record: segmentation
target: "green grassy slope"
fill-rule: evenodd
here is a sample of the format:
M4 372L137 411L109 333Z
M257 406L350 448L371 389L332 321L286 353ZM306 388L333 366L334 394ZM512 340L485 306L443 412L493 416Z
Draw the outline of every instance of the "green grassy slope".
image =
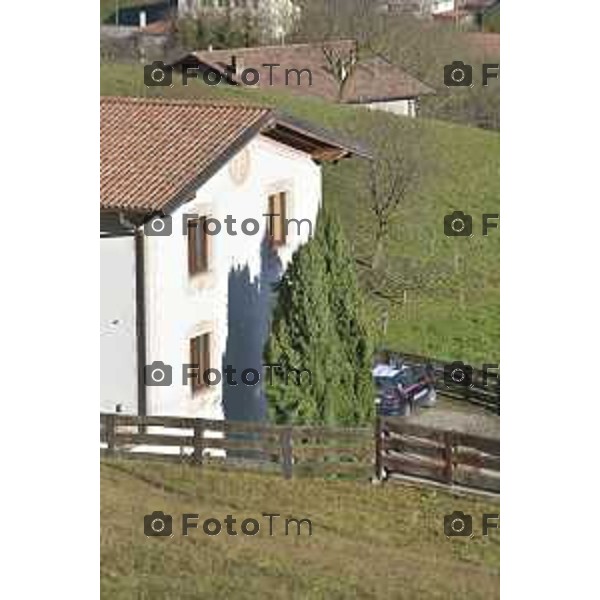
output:
M499 5L493 9L489 10L484 16L483 21L483 27L484 31L489 32L496 33L500 33L500 7Z
M113 600L146 599L303 599L344 600L378 598L418 599L437 598L463 598L488 600L499 597L499 532L493 530L488 538L481 535L482 512L499 513L497 505L478 500L453 497L445 493L419 490L398 485L372 486L368 483L330 482L314 479L285 481L280 477L253 473L221 472L178 465L132 461L106 462L101 463L101 571L102 597ZM229 513L237 520L235 527L239 533L242 519L256 518L262 527L256 536L228 536L224 527L220 534L209 538L201 530L191 530L188 538L181 535L182 513L198 513L201 528L203 520L214 517L222 522ZM443 515L458 509L473 516L473 538L445 538L443 531ZM173 515L173 538L145 538L143 531L143 516L157 510ZM285 537L284 518L311 518L313 530L309 538L305 524L299 537L293 525ZM264 512L282 514L281 519L274 519L273 536L269 536L268 520L261 516Z
M437 121L418 120L429 171L422 183L401 208L386 249L386 265L392 277L386 284L387 290L395 299L390 303L372 295L370 305L378 323L384 310L389 312L387 335L381 334L380 344L400 350L426 354L440 358L465 360L477 364L499 361L499 230L492 230L488 238L481 237L481 213L499 213L499 134ZM404 136L405 119L349 106L339 106L315 99L305 98L286 93L272 93L267 88L246 90L232 87L210 87L193 80L184 88L174 77L174 86L169 88L147 88L143 82L142 66L104 64L101 68L101 93L107 95L156 96L254 101L279 107L289 113L322 126L348 134L359 123L368 124L385 118L389 135ZM362 164L360 158L324 166L325 201L337 208L357 258L369 260L373 250L373 221L368 210ZM473 215L474 236L470 238L447 238L443 232L443 216L455 210L462 210ZM398 281L406 277L411 272L409 283L399 285ZM409 288L405 298L401 292L402 288ZM363 282L367 274L361 269Z

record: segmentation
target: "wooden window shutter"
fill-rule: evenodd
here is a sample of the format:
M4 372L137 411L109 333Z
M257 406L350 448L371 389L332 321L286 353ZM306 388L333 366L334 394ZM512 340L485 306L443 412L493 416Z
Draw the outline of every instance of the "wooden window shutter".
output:
M193 274L197 272L197 257L196 252L198 232L198 226L199 222L196 218L187 222L188 250L188 269L190 274Z
M200 354L200 364L201 372L203 373L211 368L210 363L210 334L204 334L199 337L200 342L200 346L199 350Z
M194 274L208 270L209 258L209 241L208 236L205 231L205 226L207 217L203 216L198 219L190 219L188 223L188 269L190 274Z
M196 369L195 376L191 379L192 383L192 389L193 393L207 386L205 379L205 373L211 368L210 363L210 351L211 335L208 333L190 339L190 364Z
M269 195L269 215L278 215L269 218L269 229L268 233L272 244L278 246L285 244L286 240L286 196L285 192Z
M209 237L206 232L206 225L207 217L204 216L199 219L199 224L198 228L200 237L199 242L199 257L198 264L199 270L204 271L208 270Z
M190 363L195 370L199 364L198 343L198 339L200 338L195 337L190 340ZM191 371L194 375L191 380L192 390L193 393L201 387L202 381L202 376L198 368L198 370Z

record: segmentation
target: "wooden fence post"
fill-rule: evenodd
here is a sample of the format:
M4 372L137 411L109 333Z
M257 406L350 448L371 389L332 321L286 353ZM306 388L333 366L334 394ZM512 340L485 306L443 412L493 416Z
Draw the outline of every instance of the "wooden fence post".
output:
M444 456L445 462L444 473L447 484L452 484L454 479L453 460L453 453L454 437L452 431L445 431L443 435L444 441Z
M115 454L116 444L116 414L107 414L105 418L105 429L107 445L107 453L111 455Z
M384 434L382 424L382 419L378 414L375 421L375 476L377 480L383 480L383 436Z
M204 437L203 438L204 429L203 424L201 420L194 421L193 446L193 459L196 464L202 465L203 461Z
M292 459L292 427L287 427L281 431L280 438L281 449L282 467L282 471L284 479L291 479L293 466Z

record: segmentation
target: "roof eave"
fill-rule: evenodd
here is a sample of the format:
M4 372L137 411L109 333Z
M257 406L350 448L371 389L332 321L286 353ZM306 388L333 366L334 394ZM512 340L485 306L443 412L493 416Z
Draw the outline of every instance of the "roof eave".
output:
M365 148L355 143L344 140L339 136L330 132L312 126L291 117L280 115L276 115L269 126L261 132L266 136L296 148L311 155L313 159L320 161L334 161L353 156L369 159L373 158L371 153Z

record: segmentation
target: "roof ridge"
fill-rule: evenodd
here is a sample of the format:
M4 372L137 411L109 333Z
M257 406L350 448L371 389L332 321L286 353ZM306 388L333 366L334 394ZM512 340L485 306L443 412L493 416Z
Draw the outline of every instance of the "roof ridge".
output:
M273 111L277 108L273 105L261 104L256 104L226 100L208 99L198 99L170 98L121 95L101 96L100 97L101 102L114 103L173 105L202 106L202 107L211 106L221 108L226 107L269 111Z

